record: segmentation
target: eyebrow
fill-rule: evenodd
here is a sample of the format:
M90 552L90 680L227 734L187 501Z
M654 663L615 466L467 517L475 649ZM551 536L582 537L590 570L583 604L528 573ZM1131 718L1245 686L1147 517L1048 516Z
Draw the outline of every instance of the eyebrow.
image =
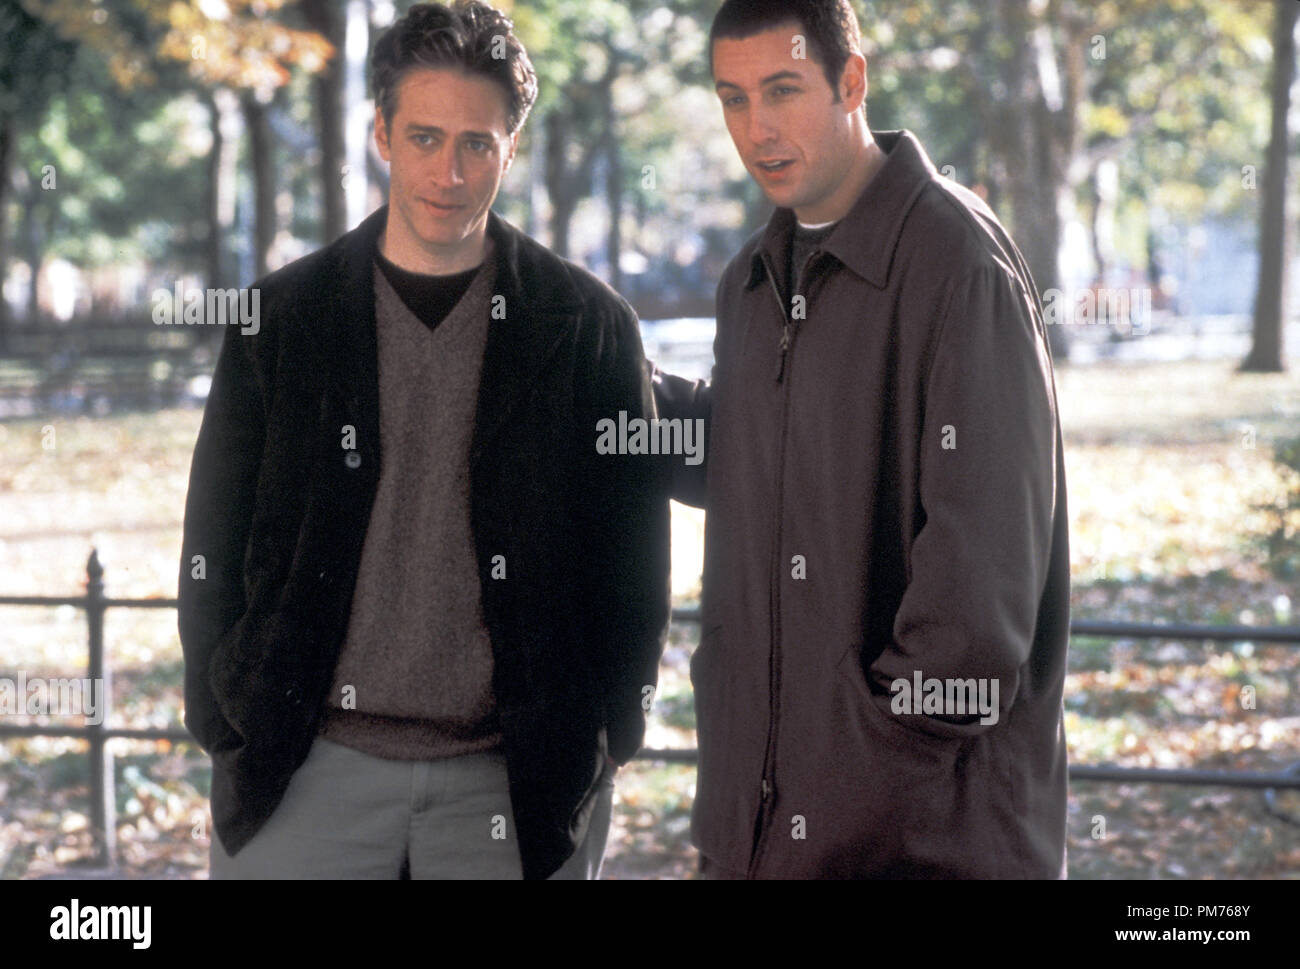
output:
M796 80L801 81L804 79L802 73L791 70L784 70L767 76L761 79L759 83L760 87L764 86L778 80ZM729 81L721 80L715 83L715 90L720 89L724 87L733 88L740 90L740 86Z
M406 134L422 133L442 135L446 133L442 128L432 125L423 125L409 122L405 127ZM460 133L462 137L471 137L489 141L495 140L495 136L491 132L481 131L468 131Z

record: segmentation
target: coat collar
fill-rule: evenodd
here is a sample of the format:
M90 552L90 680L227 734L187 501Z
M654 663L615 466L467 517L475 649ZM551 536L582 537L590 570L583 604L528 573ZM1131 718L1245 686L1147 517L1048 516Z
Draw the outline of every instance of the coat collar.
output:
M475 463L539 377L568 330L565 321L582 310L582 299L564 262L491 211L487 230L493 240L498 269L493 304L500 309L490 320L484 354L471 456ZM379 426L378 355L373 281L374 261L389 212L386 204L330 246L322 288L330 295L323 305L336 311L325 315L333 327L334 344L343 350L325 360L356 424L359 438L374 444L374 468L378 468Z
M936 176L936 169L919 142L909 130L872 131L873 138L886 154L886 161L847 214L838 222L820 248L834 256L845 266L877 287L884 288L887 282L894 252L908 211L919 193ZM752 255L747 290L761 282L765 272L763 258L765 254L778 266L788 250L795 223L792 209L778 208L773 213Z

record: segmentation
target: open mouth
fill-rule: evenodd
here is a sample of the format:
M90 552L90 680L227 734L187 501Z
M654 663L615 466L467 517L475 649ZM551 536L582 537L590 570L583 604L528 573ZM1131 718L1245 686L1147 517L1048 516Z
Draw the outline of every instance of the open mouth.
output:
M793 160L783 159L782 160L762 161L756 163L756 167L767 172L775 172L783 170L793 164Z

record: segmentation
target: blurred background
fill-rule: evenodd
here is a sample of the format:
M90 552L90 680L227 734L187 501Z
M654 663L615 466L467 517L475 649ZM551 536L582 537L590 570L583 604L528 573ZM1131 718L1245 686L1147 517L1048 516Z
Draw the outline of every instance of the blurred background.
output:
M912 129L944 176L978 191L1012 230L1042 292L1057 369L1068 476L1075 623L1066 704L1072 766L1069 830L1071 878L1300 877L1300 456L1300 304L1292 266L1299 97L1294 96L1297 0L894 0L860 3L872 129ZM338 237L387 200L387 168L375 152L366 60L376 37L411 5L375 0L0 0L0 877L206 877L208 761L180 728L182 665L173 609L188 468L222 327L154 325L154 292L242 286ZM708 77L705 39L718 0L502 0L539 73L540 93L496 207L505 218L614 285L638 310L647 354L669 371L706 376L711 362L714 292L722 267L771 212L735 155ZM694 716L686 663L695 644L703 513L674 505L674 621L643 758L621 771L606 877L695 877L688 825L694 782ZM20 679L94 676L107 686L112 713L102 726L75 716L30 714L3 691Z

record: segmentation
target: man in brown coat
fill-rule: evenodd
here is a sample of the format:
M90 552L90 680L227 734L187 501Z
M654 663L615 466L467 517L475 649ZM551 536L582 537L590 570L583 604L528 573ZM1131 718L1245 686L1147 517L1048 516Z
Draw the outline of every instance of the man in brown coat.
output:
M871 132L865 119L866 78L858 25L847 0L728 0L716 16L709 41L713 76L728 128L743 162L777 210L727 267L719 286L714 378L707 385L656 375L660 416L707 418L707 462L700 470L676 461L675 496L707 508L701 644L692 659L701 758L692 830L706 876L742 878L930 877L1061 878L1065 870L1066 750L1061 706L1067 647L1069 570L1065 478L1052 368L1038 297L1023 258L988 207L976 195L941 177L909 131Z

